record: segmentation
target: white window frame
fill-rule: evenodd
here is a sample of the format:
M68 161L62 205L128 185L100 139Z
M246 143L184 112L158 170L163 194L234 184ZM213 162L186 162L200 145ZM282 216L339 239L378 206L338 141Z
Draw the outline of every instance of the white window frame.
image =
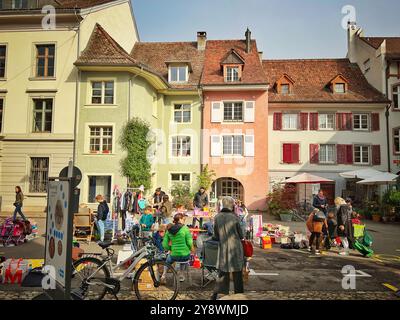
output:
M103 80L97 79L90 79L89 82L89 93L90 91L89 98L89 104L93 106L111 105L115 105L116 103L116 84L117 82L113 79L101 79ZM112 82L113 84L113 102L111 103L105 103L105 89L106 91L105 85L106 83L110 83ZM93 100L93 84L95 83L101 83L101 91L101 96L95 96L101 98L101 103L94 103ZM100 90L100 89L96 89L96 90Z
M370 129L370 114L368 113L353 113L353 130L356 131L369 131ZM367 118L367 128L362 128L362 120L363 116L366 116ZM355 124L356 120L356 117L359 117L360 128L356 128Z
M168 81L171 83L187 83L189 79L189 67L186 65L170 65L168 69ZM173 68L177 68L178 69L177 76L177 80L172 80L172 70ZM180 79L180 74L179 69L181 68L185 68L185 78L184 80Z
M89 177L111 177L110 192L110 202L112 199L112 188L114 181L114 174L112 173L88 173L84 175L86 189L85 195L86 193L85 199L86 197L86 203L91 204L96 204L96 202L90 202L89 195L90 190Z
M240 67L238 66L228 66L224 69L226 70L225 81L226 82L238 82L240 79L239 75L240 73ZM236 75L234 72L234 70L237 70ZM235 74L236 76L237 74L237 79L235 79Z
M335 83L334 86L334 92L337 94L342 94L346 93L346 85L343 81L343 83ZM338 85L343 86L343 91L337 91L337 86L340 86Z
M89 155L92 156L101 156L115 155L117 146L116 143L116 124L111 122L89 122L84 124L85 126L85 136L84 141L83 154L87 156ZM91 153L90 148L90 127L112 127L113 132L112 145L113 150L109 153L103 153L102 151L95 153Z
M245 155L245 135L241 134L222 134L221 137L221 156L224 157L230 157L228 158L235 157L244 157ZM233 153L234 149L234 141L233 137L241 137L242 139L241 154L239 154ZM228 154L225 154L224 151L224 137L231 137L232 139L231 143L232 153Z
M290 84L286 83L282 84L280 84L280 94L285 95L289 95L290 93ZM283 87L285 87L286 88L287 86L287 92L283 92Z
M4 75L2 78L0 75L0 80L6 80L7 78L7 70L8 54L8 44L6 43L0 43L0 46L4 46L5 48L5 62L4 71Z
M392 93L393 109L396 110L400 110L400 84L395 84L397 85L393 85L392 89ZM397 107L396 107L394 99L395 94L397 97ZM395 91L396 89L396 93Z
M30 191L31 189L31 183L32 163L32 159L35 158L44 158L48 159L47 178L49 178L51 173L51 164L52 158L48 155L44 155L39 154L35 155L27 155L28 159L28 175L27 173L28 179L26 189L27 190L27 194L34 195L45 195L47 194L47 190L43 192L40 192ZM47 182L47 188L48 186L48 180Z
M299 113L283 113L282 116L282 130L291 131L299 130ZM291 120L289 121L290 125L290 127L288 128L285 127L285 116L291 116L289 117L296 116L296 124L295 128L292 128L291 123L292 125L293 120Z
M175 183L179 183L187 185L191 188L192 182L192 174L189 172L169 172L169 188L171 189ZM172 180L172 175L179 175L181 180L177 181ZM182 179L182 175L189 175L189 181L183 181Z
M245 114L245 101L223 101L222 104L222 121L225 123L240 123L244 122ZM234 104L236 104L237 103L241 103L242 105L242 117L240 120L236 120L234 119L235 111ZM230 104L231 112L231 120L226 120L225 117L225 104Z
M318 113L318 129L322 131L322 130L327 131L331 131L335 130L335 114L333 113ZM330 128L328 128L328 116L331 116L332 118L332 127ZM327 125L326 126L325 128L321 127L321 125L323 122Z
M170 154L170 158L174 158L187 159L191 158L193 155L193 151L194 151L192 147L193 141L193 137L190 135L181 135L177 134L179 135L174 135L170 137L170 150L171 150ZM182 155L182 138L189 138L190 140L189 148L190 152L190 155L186 156ZM173 146L174 144L173 142L174 138L180 138L180 141L177 143L181 145L179 155L176 156L174 152Z
M174 103L173 104L173 122L177 124L191 124L192 122L192 103L178 102ZM184 122L183 119L183 112L185 111L189 111L190 115L189 120L188 122ZM188 110L184 110L182 109L178 110L174 109L178 106L181 106L183 109L183 106L187 106L188 108ZM180 120L182 121L176 121L176 119L175 117L176 113L180 113Z
M336 162L336 144L320 144L319 147L318 156L318 160L319 164L335 164ZM325 159L321 159L321 154L322 154L321 150L324 148L326 148L330 146L332 149L332 160L329 160L328 154L330 153L326 152L325 150Z
M114 150L115 145L114 144L114 137L115 133L114 130L114 126L110 125L89 125L89 150L88 150L90 154L111 154L115 153ZM103 151L104 141L104 139L108 139L111 138L111 151L107 153ZM92 138L94 139L98 139L100 140L99 147L99 151L92 151L91 148L91 142ZM100 135L98 136L94 135L93 137L91 134L91 129L94 128L99 128L100 130ZM104 135L104 129L106 129L107 128L111 128L112 132L112 136L106 135Z
M12 8L13 10L18 9L23 9L28 7L28 0L12 0ZM24 2L26 2L26 6L24 6ZM17 5L17 1L18 3L20 5Z
M370 145L360 144L356 144L353 146L354 152L353 150L354 164L363 165L370 165L371 161L371 147ZM368 152L368 161L366 162L363 161L363 154L364 148L367 148ZM362 161L358 162L356 160L356 148L361 148L360 151L360 160Z

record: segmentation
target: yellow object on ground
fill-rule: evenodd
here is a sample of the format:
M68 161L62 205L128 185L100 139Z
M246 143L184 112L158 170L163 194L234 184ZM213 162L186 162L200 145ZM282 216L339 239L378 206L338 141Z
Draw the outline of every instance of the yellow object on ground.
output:
M44 259L28 259L29 267L30 269L39 268L43 266L44 264Z
M398 292L399 290L399 289L387 283L383 283L383 287L384 286L395 292Z

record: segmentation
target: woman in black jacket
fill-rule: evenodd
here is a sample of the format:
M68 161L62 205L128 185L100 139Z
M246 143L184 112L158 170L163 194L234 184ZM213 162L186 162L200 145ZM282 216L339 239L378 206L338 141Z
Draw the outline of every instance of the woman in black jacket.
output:
M319 190L318 194L314 197L313 202L313 207L320 210L321 211L327 216L327 212L328 204L326 197L324 195L323 190Z
M335 203L337 211L337 233L341 240L344 250L338 253L341 255L349 255L349 243L348 239L352 237L351 211L349 207L343 198L339 197L335 199Z

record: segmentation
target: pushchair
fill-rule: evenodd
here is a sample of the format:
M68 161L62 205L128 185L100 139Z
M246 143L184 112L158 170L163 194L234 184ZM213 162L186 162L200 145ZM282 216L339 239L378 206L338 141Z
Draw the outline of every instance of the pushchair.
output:
M26 236L24 222L18 220L14 222L12 218L9 218L5 220L5 221L0 227L0 240L3 244L4 247L11 245L9 244L13 244L16 246L25 242L26 242Z
M218 272L217 265L218 257L219 245L218 241L211 240L203 241L202 255L201 253L202 263L202 276L201 287L204 288L213 281L217 280L218 276Z
M374 253L375 252L371 249L372 243L372 238L368 232L366 231L366 227L367 226L363 225L354 224L353 226L354 230L354 240L353 247L364 256L367 257L371 257Z

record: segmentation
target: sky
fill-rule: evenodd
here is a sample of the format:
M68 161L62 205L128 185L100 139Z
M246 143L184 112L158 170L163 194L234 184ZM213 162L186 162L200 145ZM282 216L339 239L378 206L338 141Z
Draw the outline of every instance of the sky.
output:
M264 51L264 59L319 58L336 58L345 57L347 52L347 37L346 30L342 28L342 20L347 17L352 16L353 10L342 13L343 6L354 6L357 24L363 28L366 36L400 36L400 0L394 0L132 0L136 20L141 41L196 41L197 31L206 31L208 39L244 39L244 33L248 26L252 32L252 38L256 38L259 51Z

